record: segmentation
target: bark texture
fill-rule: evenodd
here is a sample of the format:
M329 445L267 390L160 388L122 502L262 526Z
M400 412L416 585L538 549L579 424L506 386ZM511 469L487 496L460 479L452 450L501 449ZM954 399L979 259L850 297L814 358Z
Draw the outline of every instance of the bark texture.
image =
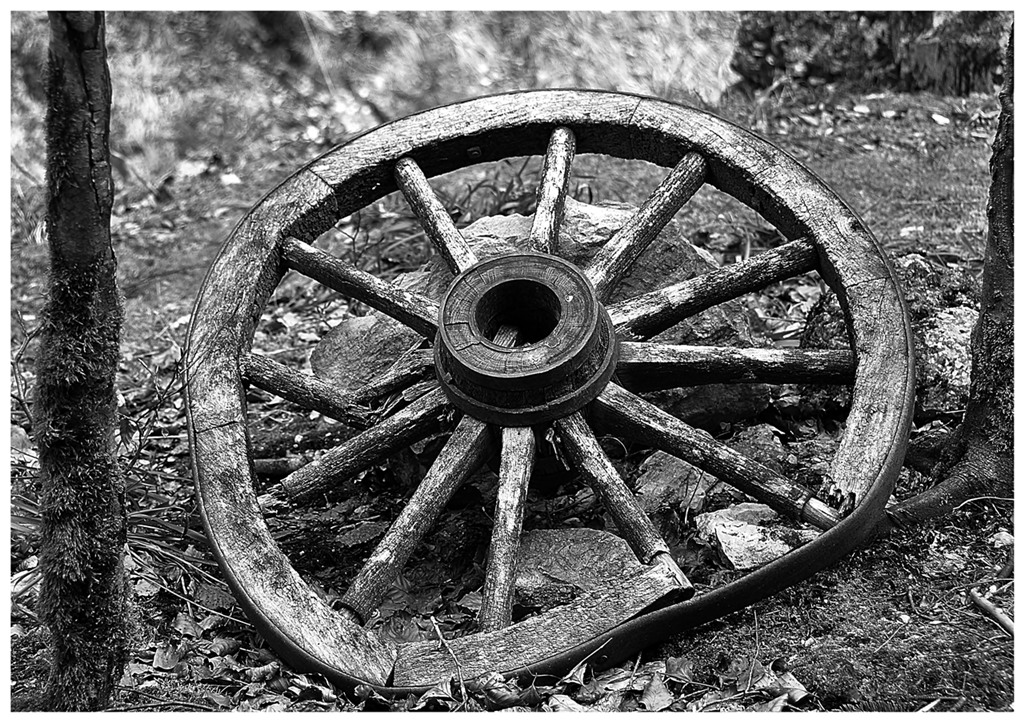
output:
M1011 496L1013 484L1013 168L1013 33L1011 28L1005 64L1005 82L1000 94L1001 112L990 165L992 177L988 207L988 230L980 314L972 336L972 364L970 398L963 422L932 474L941 481L937 485L889 510L890 525L902 526L944 515L968 499L981 496Z
M37 436L42 476L41 617L51 632L52 661L44 701L50 710L103 710L122 671L125 655L124 617L126 598L123 563L126 534L123 480L119 471L113 436L116 418L115 375L119 358L119 338L123 313L116 286L114 257L109 228L113 193L108 148L111 89L106 57L102 12L52 12L50 18L48 110L46 120L48 206L47 229L51 255L50 290L43 323L36 404Z

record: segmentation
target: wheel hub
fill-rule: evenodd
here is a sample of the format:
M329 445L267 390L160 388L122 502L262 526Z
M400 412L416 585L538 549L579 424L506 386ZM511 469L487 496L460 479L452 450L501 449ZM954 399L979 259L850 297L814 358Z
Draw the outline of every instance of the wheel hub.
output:
M612 323L588 279L575 265L555 256L537 253L511 255L482 261L457 276L442 300L435 355L439 381L453 403L468 414L485 421L510 426L526 426L548 422L574 412L594 399L607 383L615 367L616 344ZM515 345L507 347L493 341L500 328L511 327L518 331Z

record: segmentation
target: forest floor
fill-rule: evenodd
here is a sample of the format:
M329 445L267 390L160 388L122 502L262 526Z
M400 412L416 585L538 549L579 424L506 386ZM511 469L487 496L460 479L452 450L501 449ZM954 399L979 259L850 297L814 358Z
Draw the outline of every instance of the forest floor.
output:
M207 550L193 496L179 364L191 307L207 268L227 235L248 208L294 170L373 121L373 113L357 95L346 96L270 59L230 67L261 95L246 112L222 104L205 108L223 124L181 142L157 161L142 144L123 144L112 230L126 312L118 387L122 400L119 439L130 507L129 572L133 593L130 660L114 700L114 710L227 710L476 709L518 705L535 709L664 710L1006 710L1013 703L1013 640L971 603L974 589L1013 615L1013 581L996 579L1014 550L1011 500L975 499L942 520L879 538L833 567L760 603L665 641L619 667L596 672L581 668L555 685L462 697L448 685L416 699L385 701L371 694L348 695L319 677L288 668L245 620ZM725 96L714 112L761 134L810 167L855 209L893 257L917 252L931 265L959 273L968 285L981 278L989 156L998 108L994 95L952 98L884 92L858 93L830 86L813 91L786 89L776 98ZM38 101L16 108L12 251L12 540L11 692L13 709L34 709L47 670L46 635L33 610L39 516L30 406L37 332L45 293L47 253L41 234L42 198ZM271 528L310 584L329 594L370 550L433 451L422 448L370 473L351 497L328 508L296 510ZM435 568L418 556L390 599L390 633L403 640L429 637L431 618L452 631L470 618L486 538L476 494L450 512L461 538L430 537L427 546L462 554L444 583L412 585L433 575ZM268 306L254 343L282 361L308 368L310 351L350 310L346 300L298 282L281 285ZM393 196L365 211L331 242L362 268L387 276L418 269L433 253L401 201ZM532 212L536 160L495 163L474 184L455 176L436 182L460 226L489 215ZM718 198L696 202L679 219L691 239L726 264L765 248L777 238L769 224L738 203ZM249 399L255 455L274 458L308 452L347 432L328 420L300 412L268 394ZM612 173L587 160L575 171L573 191L578 200L639 203L665 171L642 163L611 164ZM785 346L799 338L821 288L815 283L784 286L748 302L772 339ZM233 79L221 68L182 66L195 87L204 83L210 98L230 97ZM958 422L957 404L917 420L913 434ZM909 497L929 482L920 474L905 468L897 484L896 498ZM629 448L617 461L632 483L649 451ZM729 439L765 422L763 417L714 426L716 438ZM574 480L553 498L570 498L580 487ZM706 577L731 573L720 559ZM192 126L183 119L173 131L182 137ZM602 524L599 511L576 522Z

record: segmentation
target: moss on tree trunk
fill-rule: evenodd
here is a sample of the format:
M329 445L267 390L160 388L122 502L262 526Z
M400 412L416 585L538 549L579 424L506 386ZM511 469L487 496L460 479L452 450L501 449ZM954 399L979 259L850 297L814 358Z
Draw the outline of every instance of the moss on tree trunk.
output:
M102 12L50 13L49 80L46 124L48 204L46 225L51 254L50 287L43 323L40 358L37 365L36 432L42 475L41 618L50 630L52 655L50 677L44 694L46 707L55 710L94 710L106 707L123 668L125 653L124 617L126 596L123 563L126 534L123 481L118 467L113 434L116 418L115 375L119 358L119 337L123 313L116 286L116 266L109 229L113 192L108 155L110 92Z
M1012 28L1007 48L1005 83L1000 93L1001 111L990 166L992 177L988 208L988 230L980 314L972 339L972 365L970 398L964 419L932 475L941 482L925 492L890 509L888 525L901 526L944 515L969 498L984 496L1011 496L1013 488L1013 193L1013 35Z

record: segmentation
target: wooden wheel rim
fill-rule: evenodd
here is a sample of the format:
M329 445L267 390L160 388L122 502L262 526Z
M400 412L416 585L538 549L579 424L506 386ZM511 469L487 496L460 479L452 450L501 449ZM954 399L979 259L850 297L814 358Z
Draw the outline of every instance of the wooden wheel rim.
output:
M268 194L239 222L211 267L196 302L189 331L186 358L189 432L198 499L209 542L241 606L271 645L292 665L317 671L346 686L365 684L387 693L404 693L430 685L396 686L391 683L393 648L333 611L305 584L272 540L256 499L239 364L251 345L255 323L282 274L279 244L289 236L310 243L341 218L397 189L392 173L398 159L412 156L429 176L507 156L543 154L553 129L566 126L575 133L578 152L642 159L671 168L689 151L698 151L707 163L707 182L752 207L789 238L809 238L818 252L820 271L843 305L857 365L846 431L833 463L833 474L868 480L865 493L851 513L812 542L721 588L645 615L558 653L512 661L503 674L553 672L590 653L593 664L613 661L668 633L692 627L759 600L824 568L868 538L888 498L902 462L913 404L913 358L908 317L890 266L878 244L856 215L819 179L775 146L711 114L659 100L618 93L567 90L514 93L473 100L420 113L369 131L313 161Z

